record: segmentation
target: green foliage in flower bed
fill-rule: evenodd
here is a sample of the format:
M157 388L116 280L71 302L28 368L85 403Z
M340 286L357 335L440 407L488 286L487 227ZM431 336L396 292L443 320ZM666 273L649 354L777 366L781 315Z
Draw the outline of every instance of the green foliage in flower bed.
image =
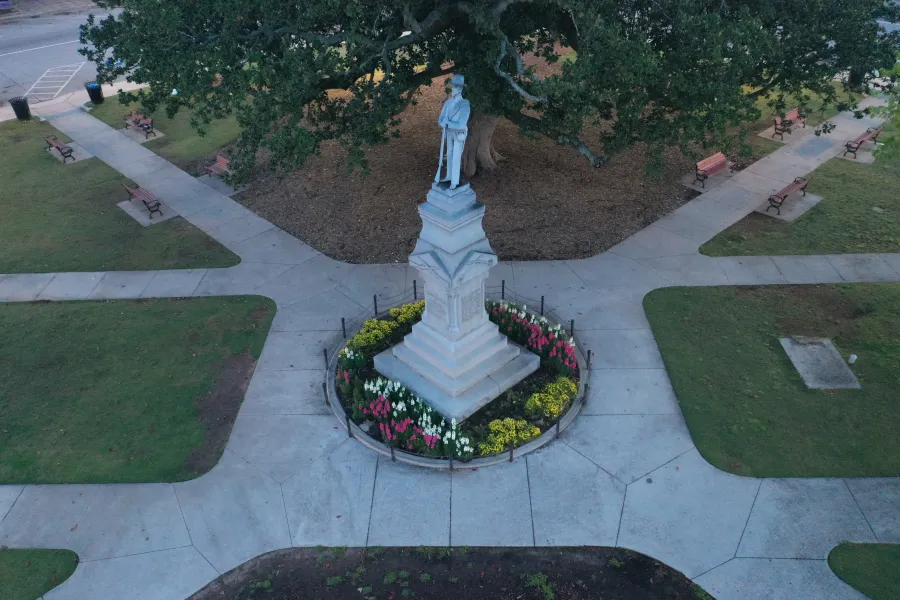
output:
M540 369L490 403L462 424L446 420L401 383L381 378L373 367L374 356L401 341L421 318L425 308L424 300L389 310L388 317L368 320L340 353L335 381L343 406L355 423L368 428L369 433L387 444L405 451L432 457L449 457L466 460L478 455L486 456L506 451L510 444L517 446L532 440L550 427L563 415L577 395L578 369L574 351L574 343L559 325L550 324L547 320L530 314L511 303L486 302L489 317L509 339L542 357Z

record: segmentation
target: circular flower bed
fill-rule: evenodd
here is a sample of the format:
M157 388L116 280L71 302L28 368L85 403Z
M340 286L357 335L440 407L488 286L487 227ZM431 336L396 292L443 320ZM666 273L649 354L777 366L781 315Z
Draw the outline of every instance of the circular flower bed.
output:
M464 461L501 454L534 440L553 427L572 405L578 395L580 371L574 341L562 327L509 302L485 302L489 317L511 341L540 356L540 369L495 399L462 423L445 419L402 383L384 378L374 369L373 359L377 354L401 342L421 318L425 307L424 300L391 309L384 317L369 319L338 354L334 382L340 404L349 419L372 438L400 451L433 458L450 458Z

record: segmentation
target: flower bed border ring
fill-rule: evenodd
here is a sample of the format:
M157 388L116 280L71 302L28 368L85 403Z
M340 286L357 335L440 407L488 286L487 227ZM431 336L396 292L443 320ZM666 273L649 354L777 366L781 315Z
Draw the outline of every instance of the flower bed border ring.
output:
M476 469L509 462L543 447L558 438L574 420L585 404L590 387L588 380L590 372L577 336L572 335L575 345L575 354L579 369L579 386L577 395L567 410L556 423L536 438L514 449L512 453L503 452L496 455L463 461L446 458L433 458L407 452L376 440L350 419L340 402L334 382L334 375L340 350L346 347L346 339L341 339L328 360L325 375L326 402L330 407L341 425L348 431L349 435L366 447L391 460L415 466L443 470L457 470ZM378 315L386 314L388 310L406 304L413 294L407 293L398 304L381 304L382 311ZM501 292L507 300L518 302L525 300L507 288ZM347 339L352 338L362 327L362 320L348 331ZM554 322L564 324L545 308L543 316ZM497 298L490 298L496 294L486 293L486 300L500 301L499 294ZM539 317L540 315L526 308L526 312ZM526 306L523 302L519 307Z

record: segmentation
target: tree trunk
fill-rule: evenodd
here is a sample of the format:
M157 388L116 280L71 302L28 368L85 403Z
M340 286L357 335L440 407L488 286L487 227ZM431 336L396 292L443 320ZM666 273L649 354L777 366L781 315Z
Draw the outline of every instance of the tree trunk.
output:
M461 169L466 177L471 177L481 171L490 171L498 168L498 162L504 158L493 148L493 135L500 117L486 115L473 112L468 124L468 134L463 152Z

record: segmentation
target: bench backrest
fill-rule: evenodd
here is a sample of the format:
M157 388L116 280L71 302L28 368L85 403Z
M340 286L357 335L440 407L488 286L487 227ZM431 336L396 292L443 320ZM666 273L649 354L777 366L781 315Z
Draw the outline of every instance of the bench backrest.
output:
M786 113L784 119L785 120L794 122L800 119L799 108L795 107ZM780 125L783 120L781 116L775 116L775 122Z
M698 171L706 171L706 172L718 170L727 164L727 158L723 153L719 152L697 163L696 167Z
M216 158L216 163L223 167L228 167L230 163L230 158L221 155L217 155Z

